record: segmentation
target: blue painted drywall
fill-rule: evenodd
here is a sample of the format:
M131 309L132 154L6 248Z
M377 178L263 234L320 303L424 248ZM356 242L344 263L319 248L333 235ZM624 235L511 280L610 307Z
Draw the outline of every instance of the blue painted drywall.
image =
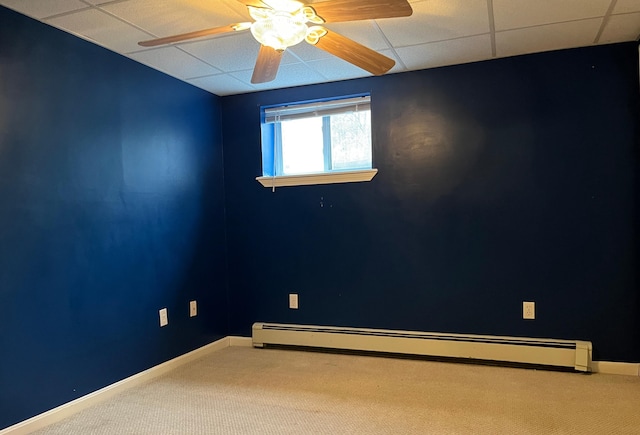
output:
M252 322L261 321L593 340L596 360L640 361L640 305L638 287L638 145L639 131L638 54L636 42L523 56L445 68L222 98L230 290L231 334L249 335ZM253 179L261 174L259 106L371 91L375 165L380 173L369 183L280 188L274 192L261 186ZM522 301L536 301L537 320L522 321ZM300 310L289 310L287 293L300 294Z
M640 361L640 299L638 290L639 140L638 58L636 44L622 44L533 55L440 69L230 97L220 99L78 39L0 8L0 411L0 429L231 333L248 335L253 321L265 321L585 339L594 341L596 360ZM261 174L259 106L371 91L373 100L375 166L381 171L371 183L283 188L273 193L253 180ZM520 320L521 301L536 300L538 317L533 323ZM157 309L169 308L170 326L158 328ZM287 293L300 293L300 310L287 310ZM189 299L198 299L201 315L189 320L187 308ZM225 147L223 180L222 137Z
M0 428L6 427L227 335L227 316L222 149L219 98L87 42L0 7ZM188 302L193 298L199 301L200 317L188 318ZM170 326L159 328L158 309L168 307Z

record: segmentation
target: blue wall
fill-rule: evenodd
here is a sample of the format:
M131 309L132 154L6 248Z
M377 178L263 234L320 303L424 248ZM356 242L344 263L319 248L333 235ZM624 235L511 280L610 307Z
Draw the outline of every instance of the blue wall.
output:
M230 333L248 335L253 321L261 321L592 340L595 360L640 361L640 300L638 286L638 167L639 109L637 43L629 43L531 55L453 67L222 98L231 316ZM261 174L259 106L371 91L375 165L380 173L369 183L264 189L253 179ZM526 300L536 301L537 320L522 321L522 302ZM300 310L289 310L287 293L300 294Z
M222 151L219 98L77 38L0 7L0 428L6 427L227 335L227 314ZM170 324L161 330L158 323L158 308L168 307ZM188 318L188 300L199 301L200 316Z
M454 332L588 339L595 343L595 360L640 361L640 293L638 288L639 142L638 44L632 43L539 54L438 69L320 85L218 98L81 40L0 7L0 428L6 427L229 334L249 335L253 321L267 321ZM265 189L253 179L261 174L259 106L364 92L373 93L374 162L380 173L369 183ZM521 320L521 301L537 302L537 320ZM159 329L157 309L169 307L170 326ZM198 299L201 316L188 319L188 300ZM287 309L289 292L300 293L300 310Z

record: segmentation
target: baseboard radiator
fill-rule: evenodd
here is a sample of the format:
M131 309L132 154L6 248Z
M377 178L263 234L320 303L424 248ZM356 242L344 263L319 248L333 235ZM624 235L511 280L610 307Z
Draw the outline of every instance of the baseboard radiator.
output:
M254 323L252 330L252 340L254 348L272 345L304 347L401 354L451 358L458 358L500 362L572 368L578 371L587 372L591 371L592 352L592 342L581 341L532 338L438 333L357 328L267 323Z

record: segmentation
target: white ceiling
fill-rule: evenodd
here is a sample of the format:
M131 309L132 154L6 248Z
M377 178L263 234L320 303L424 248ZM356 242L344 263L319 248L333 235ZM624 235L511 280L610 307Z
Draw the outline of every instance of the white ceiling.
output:
M369 73L304 42L288 49L285 53L276 79L268 83L253 85L249 82L259 47L249 31L212 37L156 48L144 48L137 45L139 41L251 20L244 5L234 0L0 0L0 4L128 57L220 96L256 91L369 76ZM414 12L410 17L328 24L327 27L396 60L396 65L389 73L408 71L551 50L638 40L640 33L640 0L409 0Z

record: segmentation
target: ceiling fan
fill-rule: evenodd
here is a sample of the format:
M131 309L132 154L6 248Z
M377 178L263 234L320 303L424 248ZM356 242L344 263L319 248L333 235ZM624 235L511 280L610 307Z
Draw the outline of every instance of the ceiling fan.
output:
M329 0L316 2L309 0L305 3L293 0L237 0L248 7L249 15L256 21L239 23L139 42L141 46L150 47L174 43L201 37L241 31L249 29L257 41L261 44L251 81L253 83L265 83L275 79L285 49L304 41L357 66L375 75L383 75L395 65L395 61L346 37L330 30L320 25L326 23L410 16L413 11L407 0Z

